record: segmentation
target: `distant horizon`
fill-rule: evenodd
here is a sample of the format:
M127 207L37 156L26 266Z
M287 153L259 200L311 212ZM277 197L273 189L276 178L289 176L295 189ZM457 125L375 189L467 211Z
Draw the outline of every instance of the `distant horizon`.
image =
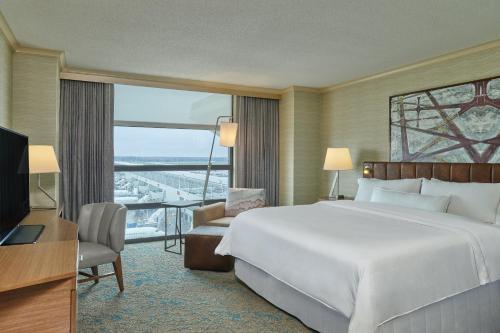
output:
M154 155L149 156L125 155L116 155L113 157L118 158L124 158L145 159L204 159L208 160L209 156L152 156ZM228 159L228 157L216 156L212 156L212 160L221 160Z

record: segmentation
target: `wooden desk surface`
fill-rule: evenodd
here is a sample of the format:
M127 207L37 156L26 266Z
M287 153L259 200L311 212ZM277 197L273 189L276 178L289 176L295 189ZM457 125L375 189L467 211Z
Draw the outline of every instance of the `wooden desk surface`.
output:
M77 264L78 241L77 236L78 230L77 225L71 222L58 218L55 210L38 211L34 210L22 222L22 224L44 224L45 228L36 244L5 246L0 246L0 265L2 272L0 275L0 292L26 287L67 278L76 278Z

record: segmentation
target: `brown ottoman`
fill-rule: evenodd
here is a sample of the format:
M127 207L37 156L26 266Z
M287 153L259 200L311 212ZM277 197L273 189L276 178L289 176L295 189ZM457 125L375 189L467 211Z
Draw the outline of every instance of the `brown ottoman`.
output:
M231 271L234 265L234 258L231 256L222 256L214 254L214 251L220 242L225 232L228 228L227 227L209 226L198 226L185 235L185 247L184 266L191 269L200 270L219 271L226 272Z

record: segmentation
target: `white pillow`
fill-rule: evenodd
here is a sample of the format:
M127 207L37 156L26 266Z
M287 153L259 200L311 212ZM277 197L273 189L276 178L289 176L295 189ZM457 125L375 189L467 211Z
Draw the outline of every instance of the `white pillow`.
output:
M495 223L500 197L500 183L493 184L489 183L465 183L447 182L434 179L429 180L424 179L422 185L421 193L429 195L448 195L451 197L447 212L453 214L459 215L491 223Z
M499 197L499 202L497 207L496 218L496 224L500 224L500 199Z
M386 189L397 190L397 191L413 193L419 193L421 185L422 179L411 179L385 180L366 178L358 178L358 190L354 200L357 201L370 201L374 187L382 187Z
M371 199L372 202L391 204L404 207L413 208L435 212L446 212L450 200L450 196L436 196L390 190L378 187L376 187L373 191Z
M225 216L229 217L233 217L244 211L246 211L255 208L265 207L265 189L239 188L229 188L225 205Z

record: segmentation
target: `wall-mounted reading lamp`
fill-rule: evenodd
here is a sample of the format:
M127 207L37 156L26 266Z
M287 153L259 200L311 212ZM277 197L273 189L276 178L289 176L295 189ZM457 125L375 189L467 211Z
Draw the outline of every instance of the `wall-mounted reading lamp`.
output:
M364 165L363 170L363 175L367 176L371 176L372 172L372 168L368 165Z

